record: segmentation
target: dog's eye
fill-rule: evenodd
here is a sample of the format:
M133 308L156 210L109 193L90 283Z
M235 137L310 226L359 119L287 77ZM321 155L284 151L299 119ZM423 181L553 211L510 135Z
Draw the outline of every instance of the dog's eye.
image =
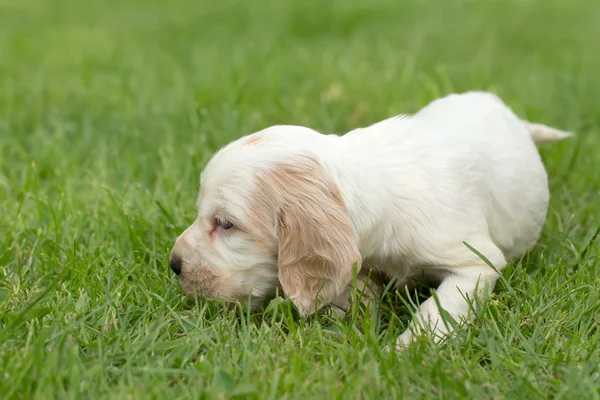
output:
M233 228L233 223L230 221L224 220L220 220L219 219L218 224L222 229L228 230L232 228Z

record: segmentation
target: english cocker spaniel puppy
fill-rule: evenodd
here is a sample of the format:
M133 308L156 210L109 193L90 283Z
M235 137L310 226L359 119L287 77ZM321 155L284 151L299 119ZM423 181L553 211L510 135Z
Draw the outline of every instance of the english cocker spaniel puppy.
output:
M362 284L370 270L396 281L398 287L411 286L416 279L439 282L436 300L432 297L421 304L407 330L397 339L397 349L409 344L415 334L430 333L441 338L453 328L442 319L438 304L457 321L470 318L470 299L492 289L506 263L524 254L536 244L546 217L549 195L547 175L535 143L562 139L572 134L519 119L496 95L480 92L467 92L435 100L414 115L397 116L341 136L321 134L311 129L297 126L274 126L236 140L216 153L202 172L196 221L179 236L171 253L170 268L178 275L183 291L191 296L200 295L258 306L280 289L305 317L325 305L346 304L355 268Z

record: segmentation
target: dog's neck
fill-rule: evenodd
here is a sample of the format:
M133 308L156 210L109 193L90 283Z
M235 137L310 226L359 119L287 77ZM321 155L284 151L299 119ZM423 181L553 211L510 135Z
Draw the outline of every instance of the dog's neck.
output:
M397 136L410 128L408 118L394 118L370 127L354 131L339 137L324 136L324 144L319 150L328 170L339 187L358 236L359 248L363 257L385 257L385 254L374 254L386 248L381 242L395 236L394 227L402 226L406 210L402 209L400 199L403 193L413 196L415 190L421 190L422 171L415 159L417 155L411 151L410 140L404 146L404 141ZM387 182L404 182L401 186L390 187ZM405 179L398 179L398 176L405 176Z

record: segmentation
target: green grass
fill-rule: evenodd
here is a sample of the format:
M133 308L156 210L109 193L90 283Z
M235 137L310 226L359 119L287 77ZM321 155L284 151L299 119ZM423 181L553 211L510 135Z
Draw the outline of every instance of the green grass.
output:
M0 398L225 398L232 397L305 399L312 398L600 398L600 267L596 232L600 224L600 113L597 102L600 91L600 2L594 0L428 1L235 1L0 0ZM458 331L455 338L437 347L421 342L399 356L380 352L405 326L409 312L392 295L381 320L371 320L356 310L348 320L299 319L287 301L277 300L259 314L225 310L215 304L188 304L168 267L168 254L175 238L193 219L199 173L214 151L234 138L276 123L307 125L323 132L341 132L403 112L412 112L440 95L473 89L496 90L522 117L578 132L577 138L540 148L550 176L552 199L544 234L536 248L521 261L508 267L494 295L473 324Z

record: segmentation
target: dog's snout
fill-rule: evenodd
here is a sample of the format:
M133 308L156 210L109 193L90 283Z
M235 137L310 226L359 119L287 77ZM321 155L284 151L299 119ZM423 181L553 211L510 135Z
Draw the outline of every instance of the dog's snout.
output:
M172 256L170 260L170 267L175 274L178 275L181 273L182 260L178 257L176 256Z

